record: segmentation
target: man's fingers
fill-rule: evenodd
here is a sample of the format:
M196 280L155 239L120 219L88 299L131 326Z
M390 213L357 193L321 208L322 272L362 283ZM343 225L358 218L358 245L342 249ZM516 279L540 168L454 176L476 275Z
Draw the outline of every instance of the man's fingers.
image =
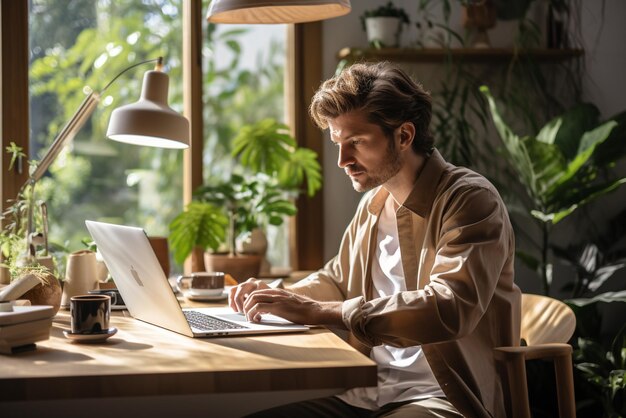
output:
M263 289L261 290L256 290L248 295L248 296L243 303L243 312L247 312L251 308L257 304L261 303L265 303L270 304L279 302L284 300L288 295L284 291L276 289Z
M272 304L258 303L253 306L245 312L246 317L248 321L257 323L261 321L262 317L262 314L272 313L273 308Z
M230 308L234 310L234 311L238 311L236 302L235 301L235 296L237 291L237 287L234 287L229 290L229 296L228 301Z
M244 304L249 295L255 291L259 289L266 289L267 285L263 282L259 280L251 278L235 287L230 290L229 297L229 306L234 310L238 312L244 312Z

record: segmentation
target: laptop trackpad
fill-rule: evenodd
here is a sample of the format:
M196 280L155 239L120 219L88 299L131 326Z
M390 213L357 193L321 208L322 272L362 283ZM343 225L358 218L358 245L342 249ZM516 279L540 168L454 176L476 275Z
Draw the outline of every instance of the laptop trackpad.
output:
M258 323L252 323L248 322L244 314L240 313L232 312L234 313L220 313L218 316L222 319L238 323L252 324L267 325L275 326L286 325L294 325L293 323L280 317L270 314L262 314L262 320Z

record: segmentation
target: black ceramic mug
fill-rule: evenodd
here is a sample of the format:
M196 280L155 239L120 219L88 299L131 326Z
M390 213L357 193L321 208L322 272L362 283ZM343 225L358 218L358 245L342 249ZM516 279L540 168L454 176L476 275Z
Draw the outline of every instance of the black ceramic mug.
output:
M106 295L79 295L71 297L70 304L71 328L71 332L75 334L98 334L108 331L109 327L111 300L110 296Z

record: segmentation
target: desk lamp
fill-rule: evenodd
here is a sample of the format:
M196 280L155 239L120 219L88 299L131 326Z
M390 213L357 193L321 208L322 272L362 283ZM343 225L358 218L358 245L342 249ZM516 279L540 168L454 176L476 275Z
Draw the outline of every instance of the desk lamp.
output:
M162 57L137 63L128 67L115 76L99 93L91 91L55 139L47 152L37 165L35 169L21 189L31 186L30 201L28 210L27 241L27 255L34 256L33 234L33 221L34 187L36 183L45 173L63 148L72 140L94 111L103 94L121 75L134 68L144 64L156 62L156 68L152 71L147 71L144 76L142 90L140 98L136 103L120 107L112 112L106 136L116 141L140 145L166 148L181 149L189 147L189 124L186 118L170 108L167 101L169 78L162 70ZM44 219L44 232L47 228L47 219Z
M187 119L177 113L168 106L167 99L169 78L162 70L162 57L133 64L115 76L99 93L91 91L55 139L49 149L23 187L29 184L34 185L46 172L61 150L72 140L94 111L103 94L121 75L138 66L149 63L156 62L155 70L145 72L140 100L133 104L124 106L113 111L106 136L116 141L148 146L183 149L189 147L189 125Z

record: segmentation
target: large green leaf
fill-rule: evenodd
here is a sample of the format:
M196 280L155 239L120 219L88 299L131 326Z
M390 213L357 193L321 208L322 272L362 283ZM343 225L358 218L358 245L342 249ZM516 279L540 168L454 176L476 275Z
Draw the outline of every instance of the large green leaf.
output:
M561 117L557 117L545 125L540 131L536 137L538 141L543 142L549 144L554 144L558 132L561 126L563 121Z
M273 119L264 119L254 124L244 126L234 140L233 145L232 156L239 157L242 165L255 171L265 173L271 175L278 172L284 164L288 162L292 151L296 146L296 142L294 138L289 135L289 128Z
M521 138L513 133L503 120L493 98L486 87L480 87L488 102L494 123L507 152L509 159L535 206L529 210L531 215L543 222L557 223L581 206L619 187L625 182L621 179L598 182L597 168L590 163L596 149L609 138L617 125L616 121L610 121L597 126L599 112L595 106L588 104L582 104L573 108L560 117L554 119L544 126L536 137L528 136Z
M549 191L552 185L559 182L562 176L565 165L564 157L556 145L538 141L533 137L522 137L521 146L528 157L530 164L528 176L521 177L525 180L529 182L529 186L533 193L532 197L537 201L545 205L549 199Z
M626 111L624 111L608 119L618 123L617 127L612 130L608 138L602 143L598 145L593 157L595 164L600 167L609 166L626 155Z
M174 251L173 257L177 263L182 264L192 251L194 247L198 246L204 249L211 248L216 250L224 240L228 223L228 219L221 209L209 203L201 202L192 202L187 206L186 210L173 219L169 226L170 232L169 238L171 247Z
M560 149L555 142L557 134L564 121L559 118L552 121L541 130L537 138L530 136L520 137L514 134L504 121L501 116L495 102L488 89L484 86L480 89L487 98L494 123L506 149L509 159L528 193L537 206L535 215L543 213L550 200L550 191L562 182L562 178L565 174L566 160ZM545 220L544 216L535 216L539 218Z
M552 183L547 191L548 194L552 194L558 187L567 187L567 183L577 174L580 169L589 159L592 155L598 144L606 140L612 129L616 126L616 122L609 121L588 132L585 132L580 141L578 153L575 156L569 163L556 182Z
M282 167L279 173L279 181L286 186L294 188L298 188L306 178L307 186L307 195L312 196L320 189L322 184L321 167L317 159L317 153L309 149L301 148L290 154L289 162Z
M583 307L589 305L601 302L607 303L618 302L626 302L626 289L621 291L613 292L606 292L591 298L584 298L568 299L564 301L566 303L571 306L579 307Z
M554 142L559 148L568 160L572 160L576 155L579 149L580 140L585 133L595 128L599 122L599 110L593 104L583 103L575 106L567 111L558 118L561 119L561 125L555 137Z
M626 183L626 177L604 184L585 187L576 194L579 198L572 199L572 203L564 206L562 204L560 210L548 214L553 223L556 224L570 214L579 207L584 205L598 198L599 197L609 193Z

